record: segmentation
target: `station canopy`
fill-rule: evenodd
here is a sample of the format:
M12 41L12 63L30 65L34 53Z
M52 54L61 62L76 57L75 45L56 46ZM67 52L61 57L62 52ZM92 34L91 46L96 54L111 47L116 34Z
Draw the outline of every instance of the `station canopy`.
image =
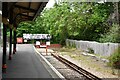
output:
M14 21L17 25L18 24L23 21L30 21L35 20L35 19L39 14L40 16L40 12L42 12L42 11L48 2L8 2L8 16L9 14L8 19L10 18L10 14L11 10L13 10L12 14L13 12L13 23Z

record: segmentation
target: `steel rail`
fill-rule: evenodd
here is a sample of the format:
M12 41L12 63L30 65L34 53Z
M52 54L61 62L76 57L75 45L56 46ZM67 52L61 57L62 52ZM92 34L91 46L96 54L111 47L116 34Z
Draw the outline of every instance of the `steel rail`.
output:
M50 54L57 59L65 64L69 67L73 69L79 73L83 75L90 80L103 80L101 79L87 71L80 67L68 60L59 55L56 55L52 53Z

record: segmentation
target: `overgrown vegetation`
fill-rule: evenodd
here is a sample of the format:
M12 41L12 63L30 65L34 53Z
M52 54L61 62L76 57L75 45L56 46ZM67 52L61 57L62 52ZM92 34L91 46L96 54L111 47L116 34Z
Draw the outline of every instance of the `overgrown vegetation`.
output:
M88 53L93 54L94 54L94 50L92 48L88 48Z
M109 57L109 61L108 65L112 67L120 69L120 47L119 45L118 49L116 49L114 53Z
M36 28L34 26L34 22L30 21L26 21L28 22L21 22L18 27L17 30L17 35L18 37L22 37L23 35L23 33L29 34L30 32L31 34L37 32ZM39 28L39 27L38 26L38 28Z
M89 3L85 2L83 3L77 2L69 3L65 2L63 3L59 2L59 4L55 4L53 8L47 9L44 10L41 14L41 15L36 18L35 22L24 22L20 23L18 28L18 32L17 36L22 36L23 33L43 34L45 33L53 35L52 36L51 43L59 43L63 45L65 45L65 41L68 37L68 39L83 40L95 41L106 42L119 42L120 37L116 37L119 36L118 31L118 25L114 25L111 27L108 23L107 21L110 15L110 14L114 12L114 3L110 2L102 3Z
M100 42L107 42L120 43L120 35L119 30L120 32L120 26L116 24L113 24L112 27L110 27L109 31L106 33L101 35Z

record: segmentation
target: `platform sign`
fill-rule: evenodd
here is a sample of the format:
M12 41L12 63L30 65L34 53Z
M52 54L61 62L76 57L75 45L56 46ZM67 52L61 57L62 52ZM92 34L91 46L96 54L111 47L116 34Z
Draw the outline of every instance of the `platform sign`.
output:
M50 42L49 41L45 43L47 44L45 45L50 46Z
M27 42L27 40L24 40L24 42Z
M23 43L23 38L17 38L17 43Z
M38 41L36 41L36 45L40 45L40 42Z
M48 39L49 38L50 39L51 38L50 34L23 34L23 38L26 39Z
M26 39L31 39L31 36L33 35L29 34L23 34L23 38Z

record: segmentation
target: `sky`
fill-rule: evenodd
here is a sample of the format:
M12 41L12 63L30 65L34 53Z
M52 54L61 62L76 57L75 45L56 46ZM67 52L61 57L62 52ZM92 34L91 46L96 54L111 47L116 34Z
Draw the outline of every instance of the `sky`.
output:
M53 7L54 3L55 5L55 0L49 0L49 1L46 6L46 8L50 8Z

